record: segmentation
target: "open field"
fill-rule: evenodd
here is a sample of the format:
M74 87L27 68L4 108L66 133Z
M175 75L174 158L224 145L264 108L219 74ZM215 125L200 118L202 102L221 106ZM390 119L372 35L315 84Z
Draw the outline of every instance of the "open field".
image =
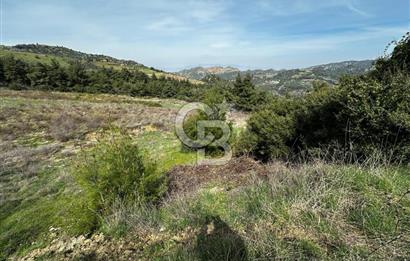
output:
M72 203L74 199L70 194L77 189L69 175L67 165L74 159L78 153L94 145L101 131L117 128L124 129L133 136L143 150L157 152L153 155L156 161L161 161L161 169L167 170L177 163L190 163L194 158L194 154L181 152L180 144L173 133L173 122L177 109L183 102L172 100L144 99L118 96L33 92L20 92L1 90L0 95L0 162L0 220L0 252L6 255L21 244L27 244L26 240L36 239L48 230L55 220L61 218L59 210L62 205Z
M0 260L12 255L19 258L68 260L90 258L102 259L217 260L224 257L235 259L351 259L407 259L410 255L410 169L404 166L400 167L381 165L376 161L361 165L346 165L318 162L295 165L279 162L263 164L246 157L235 158L225 166L194 166L195 154L181 149L181 145L173 132L173 121L178 109L184 102L176 100L149 99L107 95L1 90L0 95L0 189ZM93 234L80 235L67 229L66 224L70 222L71 212L81 201L81 190L71 175L71 171L78 156L98 143L102 133L108 133L118 128L125 130L151 160L157 162L160 171L168 174L168 192L159 205L114 204L108 216L102 217L102 227ZM243 126L246 114L231 115L237 126Z

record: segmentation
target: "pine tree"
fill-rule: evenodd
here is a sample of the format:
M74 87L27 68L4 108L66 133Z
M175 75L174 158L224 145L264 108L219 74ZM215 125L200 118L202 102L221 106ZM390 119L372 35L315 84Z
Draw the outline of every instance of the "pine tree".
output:
M235 106L239 109L249 111L253 109L254 105L253 101L255 97L256 91L254 84L252 83L252 79L251 75L248 74L242 79L239 73L234 84L233 93L235 97L234 96L234 100Z

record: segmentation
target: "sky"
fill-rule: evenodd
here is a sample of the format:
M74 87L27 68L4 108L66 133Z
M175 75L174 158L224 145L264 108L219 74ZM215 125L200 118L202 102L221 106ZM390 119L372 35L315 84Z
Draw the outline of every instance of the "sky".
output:
M0 42L4 45L12 45L24 43L35 43L64 46L84 52L110 55L118 58L131 59L149 66L169 71L175 71L196 66L233 66L243 69L275 69L298 68L338 61L372 59L382 55L387 44L393 40L399 40L406 31L410 31L410 0L104 0L1 0L1 23Z

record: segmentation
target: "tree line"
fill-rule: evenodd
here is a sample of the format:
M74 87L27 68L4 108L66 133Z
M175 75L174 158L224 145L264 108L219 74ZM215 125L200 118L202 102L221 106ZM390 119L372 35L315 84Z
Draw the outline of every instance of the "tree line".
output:
M203 91L204 87L199 85L193 84L186 80L180 80L169 78L162 76L158 77L154 74L150 77L142 71L124 68L120 70L116 70L111 68L99 67L91 69L86 68L85 64L79 61L72 62L67 66L62 66L57 60L52 60L50 64L42 63L29 63L16 58L11 55L0 57L0 84L9 88L19 90L31 89L38 90L70 92L104 93L113 94L121 94L135 96L150 96L164 98L177 98L187 100L197 100Z

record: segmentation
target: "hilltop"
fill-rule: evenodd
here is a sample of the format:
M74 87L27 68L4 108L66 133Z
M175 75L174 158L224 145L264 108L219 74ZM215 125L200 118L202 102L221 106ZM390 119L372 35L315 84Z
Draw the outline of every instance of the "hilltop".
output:
M276 93L283 94L288 92L295 93L303 92L311 87L312 82L317 80L324 81L330 84L334 84L338 82L339 78L344 75L357 75L362 74L370 70L374 61L372 60L365 60L361 61L346 61L314 66L300 69L278 70L271 69L263 70L250 70L242 71L237 68L229 67L211 67L207 68L201 67L197 67L180 71L178 74L187 78L199 80L210 74L214 74L223 79L231 81L235 79L239 72L241 75L248 74L253 75L253 80L256 85L261 88Z
M124 68L131 70L136 70L144 73L151 77L154 73L158 77L165 76L163 77L179 80L187 80L187 78L182 76L167 72L151 67L146 66L133 60L128 60L118 59L110 56L99 54L92 54L86 53L61 46L54 46L39 44L19 44L14 46L0 46L0 56L11 55L26 62L35 63L43 63L50 64L53 59L57 61L64 66L68 66L71 62L78 61L82 62L90 69L105 67L106 68L111 68L116 70L120 70ZM196 84L201 83L193 78L191 82Z
M212 74L220 76L225 79L231 80L231 74L235 75L241 71L237 68L231 67L213 66L215 67L196 67L189 69L183 70L178 72L179 75L192 79L200 80L202 79L208 75ZM227 79L226 76L230 76Z

